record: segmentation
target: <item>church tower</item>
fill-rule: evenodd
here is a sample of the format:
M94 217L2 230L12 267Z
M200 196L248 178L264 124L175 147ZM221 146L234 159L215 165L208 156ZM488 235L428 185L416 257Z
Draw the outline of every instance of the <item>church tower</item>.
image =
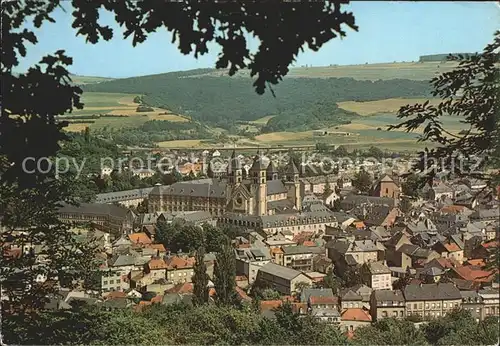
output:
M258 155L254 159L253 163L249 171L249 174L256 192L256 201L257 203L256 214L260 216L267 215L267 194L266 171L266 167L263 162L262 157Z
M226 172L229 185L233 185L240 184L242 181L242 167L241 163L234 150L233 151L231 157L228 163Z
M270 160L269 164L266 170L266 179L269 180L278 180L278 169L274 162Z
M293 202L298 211L302 209L301 201L302 203L302 197L300 191L299 171L296 166L294 162L292 157L290 157L290 160L286 167L285 174L285 185L287 189L288 193L288 199Z

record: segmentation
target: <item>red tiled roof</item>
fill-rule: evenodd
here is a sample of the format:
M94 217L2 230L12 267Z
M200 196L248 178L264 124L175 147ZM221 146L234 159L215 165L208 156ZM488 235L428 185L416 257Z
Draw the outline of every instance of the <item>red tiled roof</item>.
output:
M441 214L442 213L445 213L454 214L463 212L466 208L465 206L457 205L449 205L440 209Z
M148 237L146 233L141 232L137 233L133 233L129 235L129 238L132 243L139 244L145 244L143 245L149 244L147 245L152 244L152 240Z
M496 240L488 242L487 243L483 243L481 246L485 248L495 247L500 246L500 241L494 241Z
M305 246L312 247L317 245L312 241L306 240L308 241L304 241L302 245Z
M485 263L483 259L468 259L466 263L472 266L484 267Z
M246 281L249 279L244 275L239 275L235 276L235 281Z
M341 319L344 321L360 321L371 322L372 320L371 316L370 315L366 310L359 308L350 308L343 310L341 314Z
M150 270L166 269L167 267L167 265L163 259L152 259L148 262L148 266Z
M236 286L235 289L240 298L244 300L251 300L251 299L244 290L243 291L240 287Z
M260 310L263 311L272 310L272 309L280 307L283 303L281 300L265 300L260 302Z
M182 269L193 268L193 267L195 263L195 259L194 257L184 258L176 256L173 256L165 261L167 265L167 269Z
M120 291L112 291L106 295L106 299L126 298L127 296L128 295L124 292Z
M461 250L457 244L453 243L447 243L449 244L444 244L444 246L448 252L454 252L461 251Z
M150 244L145 247L150 248L157 250L161 252L165 252L167 251L164 246L163 244Z
M169 293L176 293L183 294L192 293L193 291L193 284L191 283L179 283L167 291Z
M310 299L311 304L337 304L338 302L338 297L333 296L335 297L316 296L311 296Z
M163 298L163 295L157 295L151 299L151 303L153 304L157 303L161 303Z
M452 268L460 277L461 278L468 281L485 282L489 282L493 280L493 277L494 271L487 271L479 269L473 269L469 266L460 266L462 267L458 267Z

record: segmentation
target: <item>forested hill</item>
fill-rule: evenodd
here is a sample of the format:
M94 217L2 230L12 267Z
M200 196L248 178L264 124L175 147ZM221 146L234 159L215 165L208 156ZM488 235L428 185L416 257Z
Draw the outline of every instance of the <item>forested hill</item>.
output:
M250 79L242 77L214 77L206 75L213 69L196 70L122 79L84 86L84 91L131 93L145 95L143 101L152 106L160 107L189 116L206 124L228 128L234 125L236 121L251 121L265 116L272 115L285 119L302 114L301 119L305 119L313 111L327 112L320 117L330 116L333 123L335 123L335 113L339 110L323 106L327 104L334 106L337 101L369 101L389 98L406 97L428 97L430 88L428 81L420 81L401 79L370 81L363 81L350 78L286 78L278 85L272 87L276 96L274 98L268 89L264 95L256 95ZM290 125L288 121L281 123Z

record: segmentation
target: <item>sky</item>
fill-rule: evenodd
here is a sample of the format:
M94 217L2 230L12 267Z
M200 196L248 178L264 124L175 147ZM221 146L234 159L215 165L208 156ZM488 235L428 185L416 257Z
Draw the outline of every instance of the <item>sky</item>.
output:
M336 38L325 44L317 53L307 49L298 56L294 65L326 66L332 64L344 65L400 61L417 61L420 55L456 52L479 52L492 40L494 32L500 29L500 7L498 2L361 2L352 2L344 8L353 12L360 31L356 32L346 27L347 36L341 40ZM214 68L219 50L216 44L209 45L209 53L196 59L191 55L186 56L179 52L176 45L171 43L171 34L164 29L149 35L147 41L133 48L131 38L123 39L122 30L114 21L113 15L103 10L100 16L100 22L111 26L114 30L114 39L94 44L86 43L83 36L76 36L76 30L71 27L72 22L70 2L62 2L66 12L58 8L53 14L56 23L47 22L39 29L34 29L39 41L37 45L28 45L28 54L21 62L18 70L23 71L39 61L42 56L64 49L68 55L73 57L73 65L69 67L70 72L81 75L119 78L201 68ZM253 38L250 42L251 50L256 50L259 41ZM33 28L28 22L25 27Z

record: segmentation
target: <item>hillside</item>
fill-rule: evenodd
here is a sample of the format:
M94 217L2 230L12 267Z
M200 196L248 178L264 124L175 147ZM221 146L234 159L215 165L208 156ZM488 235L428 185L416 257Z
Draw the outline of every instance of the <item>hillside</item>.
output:
M279 84L273 87L276 98L269 91L261 96L255 94L250 78L213 77L213 73L221 72L211 69L195 70L121 79L94 84L85 85L83 90L95 92L105 92L143 94L145 102L151 106L164 108L176 113L187 115L207 125L224 128L233 132L237 132L237 121L253 121L273 114L273 131L292 131L296 129L308 130L311 117L320 118L322 125L332 126L345 123L352 114L339 110L335 104L344 101L372 101L390 98L407 98L429 97L429 82L408 79L368 80L360 80L353 78L286 78Z
M74 84L79 85L93 84L114 80L114 78L103 77L89 76L79 76L81 75L70 74L71 79Z

